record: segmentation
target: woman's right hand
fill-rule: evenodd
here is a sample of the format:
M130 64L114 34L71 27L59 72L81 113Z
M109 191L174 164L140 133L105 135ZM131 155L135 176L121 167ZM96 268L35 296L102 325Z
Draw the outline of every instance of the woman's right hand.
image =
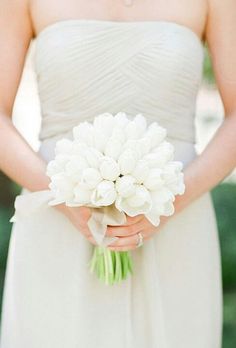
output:
M92 235L87 223L89 219L91 216L91 210L90 208L85 206L79 207L69 207L64 204L60 204L53 207L57 209L57 210L64 214L69 220L88 241L97 246L98 245Z

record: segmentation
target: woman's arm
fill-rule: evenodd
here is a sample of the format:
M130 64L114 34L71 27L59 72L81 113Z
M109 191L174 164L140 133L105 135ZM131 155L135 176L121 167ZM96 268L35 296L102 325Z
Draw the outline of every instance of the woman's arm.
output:
M176 213L181 211L197 198L211 189L226 177L236 167L236 4L235 0L209 0L209 8L208 21L206 31L206 37L212 58L215 75L217 83L223 102L226 116L224 122L203 152L187 166L184 172L186 189L184 195L177 196L174 204ZM142 215L132 218L127 218L127 224L123 226L113 227L108 227L107 232L107 236L117 236L121 238L110 245L109 250L123 251L136 249L137 245L137 233L141 232L146 240L150 238L161 229L161 228L171 217L161 217L161 223L158 228L154 226Z
M46 174L46 164L28 144L18 132L11 121L13 106L23 69L25 59L33 33L27 0L1 0L0 3L0 97L0 168L3 172L20 185L31 191L35 191L47 189L50 181ZM86 207L72 208L67 207L63 204L54 207L64 214L71 222L91 243L96 244L87 225L87 221L91 215L90 209Z
M15 98L20 81L27 52L33 35L31 22L27 0L1 0L0 5L0 100L0 169L12 179L22 186L32 191L44 189L48 187L49 179L45 174L45 170L46 164L31 148L19 133L13 125L11 118Z
M205 149L185 170L186 193L182 196L178 196L175 203L176 211L180 211L190 203L205 192L210 190L226 177L236 167L236 4L235 0L228 0L224 1L218 0L209 0L209 9L208 20L206 30L206 38L212 59L214 71L218 88L221 95L225 111L225 120Z

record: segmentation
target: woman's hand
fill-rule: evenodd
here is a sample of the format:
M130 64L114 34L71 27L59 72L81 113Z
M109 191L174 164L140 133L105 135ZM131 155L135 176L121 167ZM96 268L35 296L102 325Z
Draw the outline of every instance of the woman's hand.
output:
M85 206L79 207L69 207L64 204L59 204L61 205L56 205L55 208L66 216L69 220L82 234L88 241L95 245L97 245L97 244L91 233L87 223L91 215L91 210L90 208Z
M135 217L126 216L126 224L117 226L108 226L107 229L106 236L113 237L118 237L119 239L108 246L109 250L120 251L125 251L137 248L138 240L138 233L141 232L143 236L144 241L150 238L159 231L160 227L162 227L165 222L167 218L163 216L161 219L161 224L157 227L151 224L147 218L142 214ZM82 234L88 241L97 246L98 245L92 235L89 228L87 223L91 215L91 211L89 207L69 207L64 204L60 204L55 206L55 208L66 216L69 220Z
M113 243L109 244L108 249L116 251L125 251L135 249L137 248L138 241L139 239L137 233L141 232L144 241L149 239L156 234L165 223L167 219L165 216L161 217L161 222L158 227L152 225L146 217L142 214L132 217L127 216L127 223L123 225L117 226L108 226L107 229L106 235L110 237L114 237L115 236L120 238Z

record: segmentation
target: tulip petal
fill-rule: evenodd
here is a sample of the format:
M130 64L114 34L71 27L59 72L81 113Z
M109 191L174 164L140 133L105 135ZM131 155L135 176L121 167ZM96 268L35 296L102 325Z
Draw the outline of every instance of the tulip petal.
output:
M131 173L131 174L136 180L136 182L140 184L144 182L148 176L150 171L148 164L149 163L145 160L138 160L138 161L134 169Z
M160 127L157 122L154 122L150 124L147 130L145 135L150 138L151 142L151 147L153 147L153 148L157 146L163 142L165 138L167 133L165 128Z
M98 184L96 188L93 192L91 198L91 202L96 206L106 206L110 205L115 202L117 195L114 184L112 181L104 180Z
M134 169L136 165L137 161L137 156L136 152L132 149L126 148L121 154L118 159L118 163L120 167L120 173L123 175L130 174Z
M88 145L89 146L93 146L94 144L94 130L92 124L86 121L82 122L77 126L73 128L73 135L74 139L78 140L82 143L84 143Z
M130 175L125 175L121 177L118 177L115 184L115 187L118 193L121 197L128 197L135 193L136 186L135 185L136 181L134 177Z
M93 189L102 181L102 177L100 173L97 169L93 168L86 168L82 173L81 178L81 182L86 185L89 189Z
M70 140L65 138L58 140L55 147L55 155L62 154L67 155L65 154L70 155L72 150L73 144L74 143Z
M103 178L104 179L114 181L117 179L120 174L120 169L118 163L113 159L109 157L106 156L105 155L101 161L99 168L101 175Z
M70 203L69 206L73 206L73 202L74 203L77 205L85 205L90 203L91 201L92 190L90 190L87 186L82 183L79 183L74 189L73 194L74 192L74 197L71 205Z

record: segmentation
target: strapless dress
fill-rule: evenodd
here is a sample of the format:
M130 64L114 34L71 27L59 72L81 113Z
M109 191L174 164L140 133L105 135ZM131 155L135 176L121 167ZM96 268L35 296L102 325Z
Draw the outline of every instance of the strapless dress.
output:
M106 286L88 271L87 265L92 255L93 247L67 219L35 194L30 195L24 188L20 196L27 196L27 209L18 206L22 213L13 225L9 249L3 299L1 334L1 348L205 348L221 348L222 322L222 293L220 252L215 213L209 191L204 194L181 212L175 215L149 240L140 248L132 251L135 274L116 286ZM71 128L83 120L92 121L95 116L104 112L116 113L122 110L130 115L143 114L149 122L156 121L167 129L168 139L175 147L175 158L182 161L186 167L197 155L195 149L195 119L196 99L201 81L204 56L204 46L197 34L188 27L173 22L159 21L124 22L99 20L67 19L50 24L37 35L34 59L42 117L39 155L48 161L54 157L54 147L57 140L64 137L71 138Z

